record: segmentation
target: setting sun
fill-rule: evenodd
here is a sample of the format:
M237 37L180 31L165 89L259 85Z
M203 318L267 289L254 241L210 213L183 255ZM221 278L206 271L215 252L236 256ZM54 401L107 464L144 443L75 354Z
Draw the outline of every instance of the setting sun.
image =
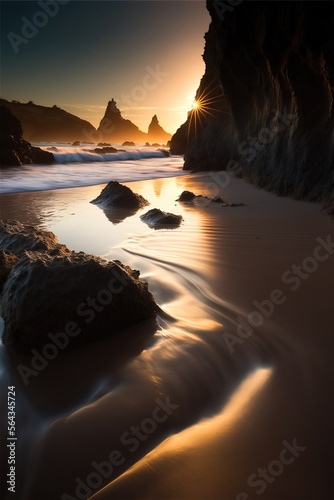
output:
M198 101L194 101L193 106L192 104L192 109L195 110L199 109L200 105Z

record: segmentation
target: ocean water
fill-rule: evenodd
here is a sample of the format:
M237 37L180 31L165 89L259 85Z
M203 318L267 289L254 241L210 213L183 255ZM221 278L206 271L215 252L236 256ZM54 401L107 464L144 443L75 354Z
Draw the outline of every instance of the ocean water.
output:
M114 180L121 182L178 176L185 174L182 170L183 160L182 156L173 156L167 157L158 147L122 147L115 145L119 152L107 154L97 154L92 151L97 145L72 146L64 144L36 143L35 145L52 152L55 157L55 163L50 165L26 165L19 167L10 167L1 169L0 178L0 193L8 193L57 189L102 184Z
M76 349L66 349L24 382L18 370L20 363L31 368L34 354L18 355L0 343L0 395L6 408L7 387L15 385L17 392L16 418L18 431L17 456L18 500L54 500L86 497L77 485L90 482L92 495L109 482L109 495L92 499L118 498L154 500L158 498L204 500L247 498L241 490L249 492L248 499L257 498L247 479L261 467L277 463L284 442L296 443L304 450L297 459L267 486L266 499L333 499L332 476L332 424L334 415L331 381L333 377L332 348L333 314L331 301L321 299L331 295L334 258L331 253L295 290L283 277L295 265L310 261L320 237L325 241L333 232L332 220L322 215L315 204L277 197L236 178L219 194L228 202L245 202L244 206L224 208L217 204L194 206L174 201L184 189L210 196L213 179L207 173L131 182L133 191L145 197L151 205L121 220L90 202L101 192L102 185L2 195L1 200L2 219L14 219L52 231L71 249L121 261L140 272L161 309L155 321L147 321ZM158 208L181 215L184 220L178 229L151 230L139 217L149 208ZM121 453L123 464L113 468L108 477L96 476L96 464L106 463L114 449ZM285 299L268 314L268 301L281 290ZM152 161L152 170L158 170L157 163L175 158L146 158L132 163ZM157 406L158 402L173 404L167 419ZM6 429L3 421L2 437L5 450ZM73 308L73 321L82 321ZM141 429L141 437L133 437L136 430ZM62 164L72 170L75 163ZM4 500L14 498L8 491Z

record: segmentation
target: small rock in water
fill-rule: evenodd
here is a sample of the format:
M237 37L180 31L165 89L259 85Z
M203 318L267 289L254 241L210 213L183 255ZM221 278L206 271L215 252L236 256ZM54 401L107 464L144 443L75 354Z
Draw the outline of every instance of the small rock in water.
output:
M183 191L177 200L177 201L188 202L193 200L197 195L196 195L192 192L188 191L184 190L186 191Z
M211 202L216 203L221 203L225 204L225 201L219 196L217 196L213 198L209 201Z
M116 153L119 151L115 148L110 146L106 147L108 146L101 148L96 148L93 150L91 151L97 154L105 154Z
M116 181L110 181L107 185L101 192L99 196L95 199L90 202L100 206L103 208L118 208L132 210L138 209L148 205L150 203L140 195L135 193L129 188L121 184Z
M144 222L148 224L149 227L156 229L170 228L174 228L178 227L181 223L183 219L182 215L178 215L167 212L162 211L158 209L151 209L140 217Z

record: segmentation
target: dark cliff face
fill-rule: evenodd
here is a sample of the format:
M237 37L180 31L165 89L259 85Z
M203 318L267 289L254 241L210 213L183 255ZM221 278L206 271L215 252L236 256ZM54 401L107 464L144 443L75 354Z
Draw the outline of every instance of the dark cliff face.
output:
M52 153L43 150L37 147L33 147L30 143L24 140L22 136L23 133L21 123L12 113L8 108L0 104L0 166L20 166L24 164L38 163L39 164L48 164L53 163L54 157Z
M198 170L220 170L225 169L242 176L261 186L282 194L290 194L296 197L327 200L333 196L334 167L333 162L333 136L334 116L333 107L334 85L333 34L334 3L321 1L267 2L236 2L208 1L207 5L212 21L206 39L204 58L206 69L196 96L201 106L190 113L187 121L172 138L171 152L181 154L186 153L184 168ZM195 118L202 123L195 132L193 124ZM207 91L214 87L213 98Z

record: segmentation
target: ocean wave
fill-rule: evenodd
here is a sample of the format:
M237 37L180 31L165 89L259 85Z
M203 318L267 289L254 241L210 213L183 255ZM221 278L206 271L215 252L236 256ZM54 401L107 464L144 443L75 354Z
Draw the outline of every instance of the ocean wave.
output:
M110 153L100 154L85 150L78 150L80 151L53 152L56 162L61 164L68 163L80 163L103 162L123 161L132 160L137 160L155 158L163 158L167 155L162 151L157 150L151 151L131 150L133 151L120 151L116 153Z
M105 184L113 180L120 182L127 182L178 176L186 174L182 169L183 161L182 157L166 157L158 151L159 156L151 157L149 152L140 152L139 159L134 158L135 152L122 153L123 157L112 155L102 155L113 157L113 161L99 160L97 154L70 152L72 153L59 153L59 158L64 160L50 165L27 165L2 169L0 175L0 194L31 191L49 190ZM78 161L77 154L83 155L87 154L94 158L94 161ZM129 158L131 153L133 159ZM73 160L69 161L70 156ZM128 159L124 158L126 154Z

